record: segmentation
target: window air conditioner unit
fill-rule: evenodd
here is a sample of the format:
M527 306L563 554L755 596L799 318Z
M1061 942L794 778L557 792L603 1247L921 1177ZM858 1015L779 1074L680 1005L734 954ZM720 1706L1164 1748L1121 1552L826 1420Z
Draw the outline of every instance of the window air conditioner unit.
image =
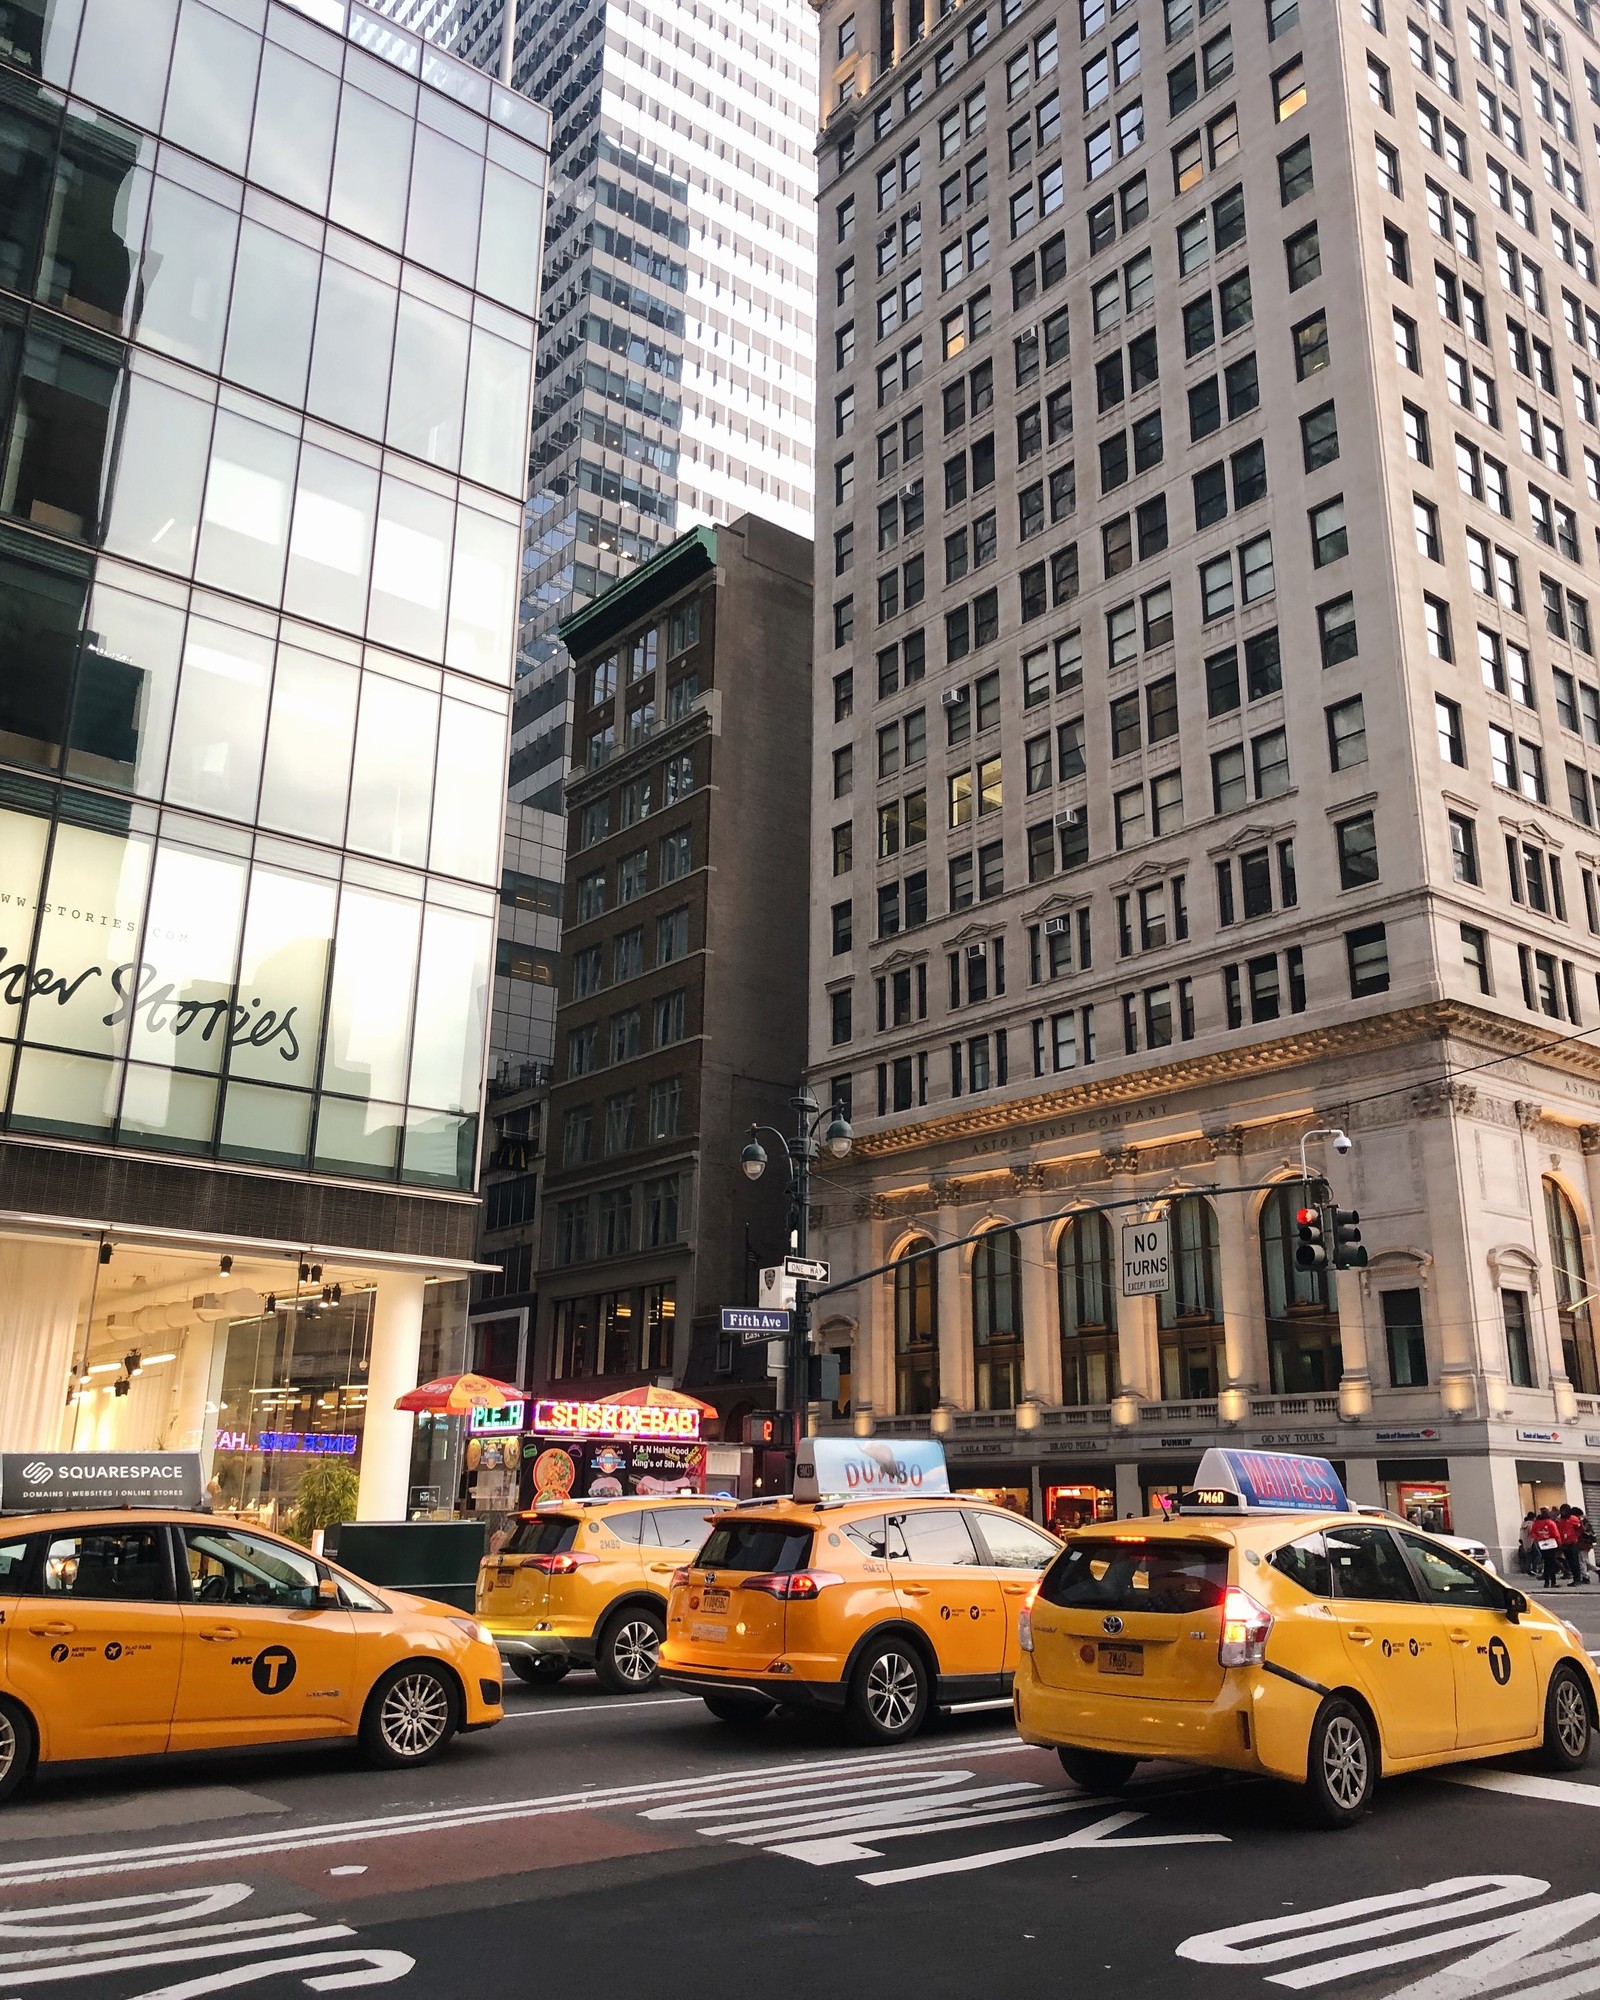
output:
M1069 919L1064 914L1052 917L1046 918L1043 925L1043 931L1046 936L1062 935L1067 933L1069 926Z
M941 695L941 705L948 710L961 706L967 699L967 690L965 686L946 689Z
M1054 817L1054 823L1058 826L1070 826L1079 824L1083 817L1084 808L1080 806L1074 806L1057 813Z

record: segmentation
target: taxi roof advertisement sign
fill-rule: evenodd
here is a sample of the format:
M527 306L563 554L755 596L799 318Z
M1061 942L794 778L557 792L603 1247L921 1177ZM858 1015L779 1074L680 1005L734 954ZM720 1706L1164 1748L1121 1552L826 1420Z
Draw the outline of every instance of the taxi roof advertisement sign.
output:
M1349 1504L1343 1485L1332 1464L1324 1458L1292 1454L1213 1448L1205 1452L1194 1481L1195 1490L1232 1492L1244 1508L1278 1512L1347 1512Z
M896 1498L949 1494L950 1488L943 1446L935 1440L899 1440L821 1437L802 1440L796 1462L794 1494L795 1499Z
M192 1511L200 1507L203 1491L200 1454L189 1452L114 1453L88 1452L64 1453L0 1453L0 1512L13 1514L124 1506L168 1508Z

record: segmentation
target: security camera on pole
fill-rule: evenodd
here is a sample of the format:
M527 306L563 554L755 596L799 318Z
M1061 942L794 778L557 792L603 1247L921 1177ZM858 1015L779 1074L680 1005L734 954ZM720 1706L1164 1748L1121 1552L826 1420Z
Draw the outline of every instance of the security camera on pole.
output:
M804 1085L790 1103L795 1115L795 1134L790 1138L770 1126L752 1125L740 1162L743 1173L754 1183L765 1173L769 1157L758 1141L762 1132L776 1141L788 1163L788 1255L783 1262L786 1275L795 1281L794 1307L788 1346L788 1365L779 1382L779 1407L792 1415L792 1446L797 1450L805 1429L806 1410L810 1400L809 1361L810 1305L808 1285L828 1283L829 1266L808 1257L811 1162L818 1156L817 1130L826 1117L829 1121L821 1143L835 1160L847 1157L853 1143L853 1130L837 1105L824 1110Z

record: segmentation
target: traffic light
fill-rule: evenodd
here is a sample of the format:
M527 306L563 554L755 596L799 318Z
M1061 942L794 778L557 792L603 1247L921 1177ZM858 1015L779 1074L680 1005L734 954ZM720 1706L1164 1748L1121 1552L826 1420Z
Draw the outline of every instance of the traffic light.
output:
M1312 1271L1326 1268L1329 1260L1324 1238L1324 1221L1322 1209L1311 1206L1302 1206L1296 1213L1297 1246L1295 1252L1296 1269Z
M1339 1270L1365 1267L1368 1263L1368 1253L1361 1241L1359 1211L1331 1207L1329 1217L1334 1267Z

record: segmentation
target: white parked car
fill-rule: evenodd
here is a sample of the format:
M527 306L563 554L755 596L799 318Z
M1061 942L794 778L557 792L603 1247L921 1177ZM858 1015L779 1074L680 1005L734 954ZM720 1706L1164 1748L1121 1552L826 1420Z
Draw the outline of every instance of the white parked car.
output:
M1397 1523L1414 1531L1428 1534L1494 1572L1495 1566L1484 1543L1472 1538L1425 1528L1390 1509L1362 1504L1354 1510L1361 1515Z

